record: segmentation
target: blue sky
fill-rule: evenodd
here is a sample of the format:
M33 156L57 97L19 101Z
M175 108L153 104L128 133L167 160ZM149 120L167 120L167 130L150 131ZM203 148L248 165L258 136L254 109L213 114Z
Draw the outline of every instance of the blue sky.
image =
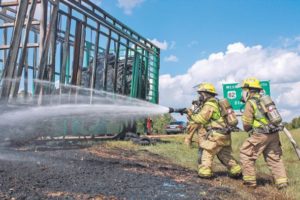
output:
M254 76L262 80L271 80L271 94L285 120L289 121L296 116L300 116L300 11L300 1L292 0L100 0L93 0L105 10L136 31L161 47L160 94L160 104L175 107L189 106L195 96L194 85L205 81L214 83L221 97L222 95L222 84L242 81L245 77Z
M142 1L136 0L123 0L124 4L131 2L136 2L136 7L131 8L131 14L125 13L123 9L118 4L118 0L102 0L101 7L120 20L144 36L151 39L155 38L161 42L167 41L169 49L161 51L161 74L169 73L173 75L183 73L197 60L206 57L212 53L225 50L228 44L236 42L242 42L247 45L279 46L283 38L293 38L299 35L300 7L300 1L290 0L251 0L247 1L241 0L146 0ZM164 58L173 55L178 58L178 62L165 62Z
M193 86L202 82L212 82L216 87L218 92L222 98L222 84L227 83L240 82L247 77L254 76L261 80L270 80L272 98L276 103L285 121L290 121L293 117L300 116L300 10L300 0L90 0L161 48L161 55L159 85L160 95L160 105L176 107L187 107L191 105L191 101L197 97Z

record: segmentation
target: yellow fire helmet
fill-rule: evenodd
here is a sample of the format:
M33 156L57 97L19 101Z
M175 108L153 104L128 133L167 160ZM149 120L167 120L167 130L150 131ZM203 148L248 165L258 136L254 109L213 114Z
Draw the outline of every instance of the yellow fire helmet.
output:
M200 92L206 92L211 93L217 95L216 89L215 88L213 84L209 83L201 83L199 86L197 91Z
M261 84L260 86L260 82L257 78L251 77L249 78L248 78L244 80L243 80L241 88L249 88L262 89Z

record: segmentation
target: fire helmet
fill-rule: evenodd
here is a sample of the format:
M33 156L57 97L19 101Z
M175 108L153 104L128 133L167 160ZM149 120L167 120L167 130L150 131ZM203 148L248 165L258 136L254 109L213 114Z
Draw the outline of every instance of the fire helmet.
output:
M256 89L262 89L261 84L260 86L260 82L257 78L251 77L249 78L247 78L243 80L241 87L241 88L245 89L243 88Z
M216 95L217 95L216 89L215 88L213 84L209 83L201 83L198 88L197 91L198 92L205 92L210 93Z

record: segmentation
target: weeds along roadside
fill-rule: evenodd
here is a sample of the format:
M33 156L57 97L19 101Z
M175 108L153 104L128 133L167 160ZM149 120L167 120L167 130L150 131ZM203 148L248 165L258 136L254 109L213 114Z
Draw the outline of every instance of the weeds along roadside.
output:
M189 148L183 144L184 136L186 135L178 135L172 138L164 138L172 143L163 144L159 144L152 146L141 146L135 145L130 142L117 141L107 142L106 144L111 147L116 147L131 150L137 151L142 150L146 150L152 153L157 154L167 159L172 163L193 170L197 170L197 165L195 161L197 160L197 147L196 142L193 143L193 148ZM286 168L288 174L290 186L284 193L286 193L287 198L300 199L300 163L290 142L284 133L280 133L281 141L283 152L283 157ZM235 157L239 159L239 149L243 142L248 137L247 133L242 132L238 133L232 133L232 146ZM261 155L256 164L258 176L265 174L271 174L266 164L263 159ZM300 129L290 131L293 135L295 140L300 144ZM214 167L218 170L226 170L217 160ZM193 141L198 141L196 137L194 137Z

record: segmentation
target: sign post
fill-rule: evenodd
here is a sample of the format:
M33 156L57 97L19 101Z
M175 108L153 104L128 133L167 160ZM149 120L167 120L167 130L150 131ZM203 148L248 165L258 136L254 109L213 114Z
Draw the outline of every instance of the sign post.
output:
M240 100L242 96L242 89L238 87L238 83L229 83L227 84L223 84L223 96L228 100L232 107L234 111L240 111L244 106L244 102L243 104ZM269 96L270 96L270 81L261 81L260 83L263 89L263 93Z

